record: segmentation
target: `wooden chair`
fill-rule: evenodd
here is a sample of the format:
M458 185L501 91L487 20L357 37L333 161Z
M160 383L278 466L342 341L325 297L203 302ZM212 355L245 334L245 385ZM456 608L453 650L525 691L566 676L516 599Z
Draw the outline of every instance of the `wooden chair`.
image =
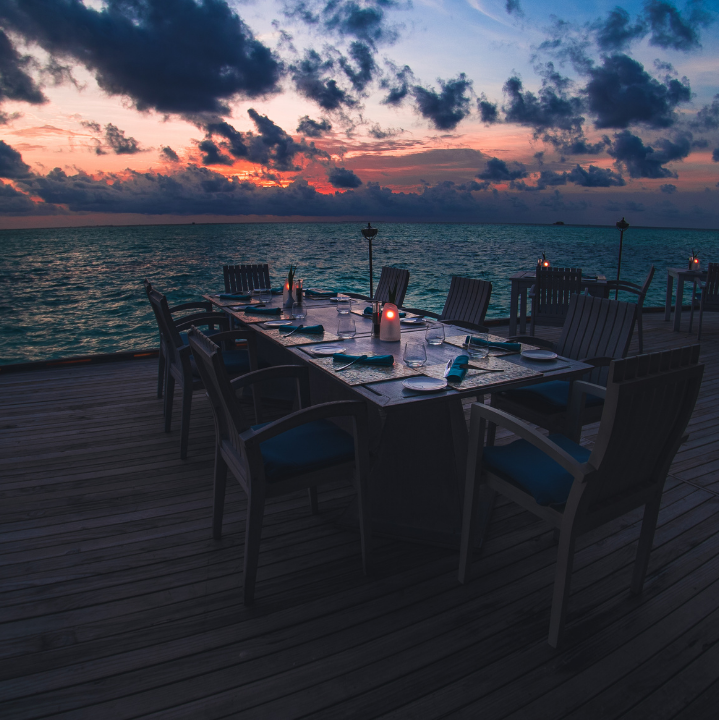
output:
M487 332L484 322L491 296L492 288L492 282L456 276L452 276L449 290L442 313L438 314L429 311L405 307L404 309L423 316L433 317L444 323L451 324L477 332Z
M632 594L641 592L647 569L665 479L691 416L700 387L704 365L698 364L699 345L677 349L613 361L609 368L609 381L606 388L582 382L574 383L582 393L593 393L606 398L598 436L591 451L557 433L547 438L512 415L481 404L473 404L471 410L469 456L466 479L458 581L468 581L475 533L483 540L497 491L551 524L560 533L548 643L557 648L564 628L576 536L621 516L638 507L645 506L631 586ZM483 447L486 424L504 427L521 438L503 447Z
M581 293L582 269L545 267L537 266L536 273L536 282L529 294L532 300L530 335L534 335L536 325L558 326L563 324L568 311L571 295Z
M610 296L612 291L615 291L615 298L618 290L618 292L627 292L637 295L637 323L639 354L643 353L643 327L642 323L643 307L644 302L655 271L654 265L652 265L644 282L641 286L637 284L627 281L607 281L606 286Z
M253 372L230 381L218 346L198 330L192 329L189 334L190 343L213 410L216 434L214 482L213 537L218 540L221 536L227 469L231 471L247 495L243 589L244 604L250 604L253 599L265 502L266 498L308 488L312 514L318 512L316 486L347 477L356 488L360 529L363 571L367 571L370 525L367 511L368 437L366 405L359 401L333 402L310 406L309 373L305 366L278 366ZM271 423L262 423L261 384L286 379L294 381L299 410ZM235 396L248 388L252 389L256 424L249 426ZM329 419L340 418L351 421L352 433L345 432Z
M164 389L165 373L166 341L160 329L160 322L155 311L155 307L150 302L160 333L160 342L158 358L157 398L162 398ZM212 303L208 301L196 302L185 303L169 308L169 312L172 314L176 312L194 309L201 309L204 313L208 313L212 312ZM144 284L145 290L149 301L149 296L152 286L146 278ZM196 312L195 314L178 319L176 322L181 322L185 320L191 320L197 316ZM214 329L214 325L210 325L210 329ZM183 336L184 342L187 336Z
M576 294L571 297L568 311L559 341L555 344L542 339L529 336L520 336L512 339L552 350L560 356L590 364L595 368L587 377L588 381L601 385L606 384L607 368L612 359L625 358L628 352L637 313L637 304ZM571 387L570 382L556 380L492 394L491 399L492 406L554 432L562 432L575 440L579 439L582 425L598 421L602 413L603 402L600 396L588 396L577 425L568 415Z
M385 265L382 269L380 279L375 290L374 298L358 293L344 293L345 295L370 302L375 301L384 303L389 301L389 291L396 287L396 295L395 300L398 307L403 304L409 281L410 274L409 270L396 268Z
M253 330L238 330L228 331L228 322L225 315L217 313L195 315L178 323L174 321L169 310L166 297L152 288L148 295L160 327L160 332L165 339L164 430L169 433L171 428L175 383L178 382L182 391L182 404L180 450L181 459L186 459L188 447L192 396L194 391L203 387L189 344L184 342L180 331L193 326L214 323L219 325L224 331L213 335L218 342L233 344L237 340L242 340L247 344L243 349L235 348L224 351L225 361L229 371L235 375L257 369L256 337Z
M239 265L223 265L223 274L226 293L247 293L257 288L271 288L268 264L243 264Z
M705 310L714 311L719 311L719 263L709 263L706 281L699 283L701 294L699 312L698 341L701 340L703 314ZM693 301L692 303L692 313L693 311Z

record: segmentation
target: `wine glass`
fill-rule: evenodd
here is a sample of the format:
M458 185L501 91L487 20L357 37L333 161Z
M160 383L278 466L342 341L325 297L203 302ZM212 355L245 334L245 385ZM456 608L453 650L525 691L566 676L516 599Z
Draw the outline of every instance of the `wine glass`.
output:
M435 322L428 325L425 334L425 339L429 345L436 346L443 344L445 337L444 324L437 322Z
M356 326L355 319L349 314L341 314L338 319L338 326L337 335L341 338L353 338L356 334Z
M426 348L424 342L409 341L405 343L403 358L406 365L411 368L423 367L427 361Z
M292 308L292 318L295 319L301 320L305 319L307 314L304 304L294 301Z
M341 315L346 315L351 313L352 299L346 296L339 295L337 305L337 313Z

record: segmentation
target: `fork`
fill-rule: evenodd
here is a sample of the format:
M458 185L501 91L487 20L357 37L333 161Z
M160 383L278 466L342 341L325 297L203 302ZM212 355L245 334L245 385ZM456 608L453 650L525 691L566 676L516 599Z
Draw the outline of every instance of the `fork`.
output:
M338 372L347 368L363 359L362 356L356 358L347 364L335 369L335 372Z
M296 332L304 327L302 324L301 324L291 331L291 332L284 334L283 335L285 338L290 336Z

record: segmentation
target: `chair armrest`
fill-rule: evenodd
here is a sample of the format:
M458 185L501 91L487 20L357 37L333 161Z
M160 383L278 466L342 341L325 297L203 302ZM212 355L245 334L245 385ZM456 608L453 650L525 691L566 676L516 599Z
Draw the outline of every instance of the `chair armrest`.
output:
M513 342L517 342L542 347L550 350L555 351L556 347L555 343L544 339L532 336L514 336L508 338L508 341Z
M605 399L607 390L606 387L585 381L577 380L572 383L572 395L576 394L580 395L592 394Z
M211 341L217 344L227 340L243 340L248 342L249 344L256 345L256 338L255 331L251 330L238 330L223 331L215 334L209 337Z
M607 356L601 356L603 357L585 358L578 361L590 365L594 367L608 367L615 358Z
M426 317L431 317L437 319L441 316L437 313L422 309L411 308L409 307L403 306L399 309L409 312ZM442 322L446 322L443 319Z
M476 413L489 422L509 430L521 438L529 442L558 463L576 479L581 479L595 469L588 463L581 464L565 451L529 425L510 414L488 405L476 403L472 405L472 413Z
M473 323L464 320L456 319L446 319L442 318L441 322L448 325L453 325L460 328L465 329L476 332L485 333L489 333L489 329L487 327Z
M529 298L534 298L536 290L536 284L530 287L527 294Z
M241 438L248 448L256 446L265 441L299 426L322 419L344 416L350 416L359 417L362 413L366 413L366 405L361 401L340 401L324 403L299 410L283 417L257 430L250 429L239 434Z
M223 313L202 313L198 314L194 314L183 318L176 322L177 331L187 329L193 325L218 324L220 327L229 328L228 316Z
M171 314L172 313L183 310L196 309L201 309L207 312L212 312L212 303L208 301L204 301L202 302L193 302L183 303L175 306L169 309Z
M367 296L361 294L349 292L343 292L345 293L341 293L341 294L354 299L359 299L363 300L367 302L372 302L372 299Z
M281 366L275 366L258 370L236 377L230 381L233 388L236 390L242 387L254 384L254 383L290 377L298 377L307 372L307 367L299 365L283 365Z

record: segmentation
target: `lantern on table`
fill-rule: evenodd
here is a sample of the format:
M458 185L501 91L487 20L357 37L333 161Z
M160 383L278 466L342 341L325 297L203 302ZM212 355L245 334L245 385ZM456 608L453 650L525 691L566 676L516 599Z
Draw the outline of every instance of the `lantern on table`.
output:
M692 249L692 254L689 258L689 270L700 271L700 260L695 251Z
M550 265L550 261L546 259L545 253L542 253L542 257L537 261L537 265L540 267L545 268L549 268L551 264Z
M384 303L380 326L380 340L385 341L399 341L401 337L400 319L399 312L395 302L396 298L397 284L388 292L389 302Z

